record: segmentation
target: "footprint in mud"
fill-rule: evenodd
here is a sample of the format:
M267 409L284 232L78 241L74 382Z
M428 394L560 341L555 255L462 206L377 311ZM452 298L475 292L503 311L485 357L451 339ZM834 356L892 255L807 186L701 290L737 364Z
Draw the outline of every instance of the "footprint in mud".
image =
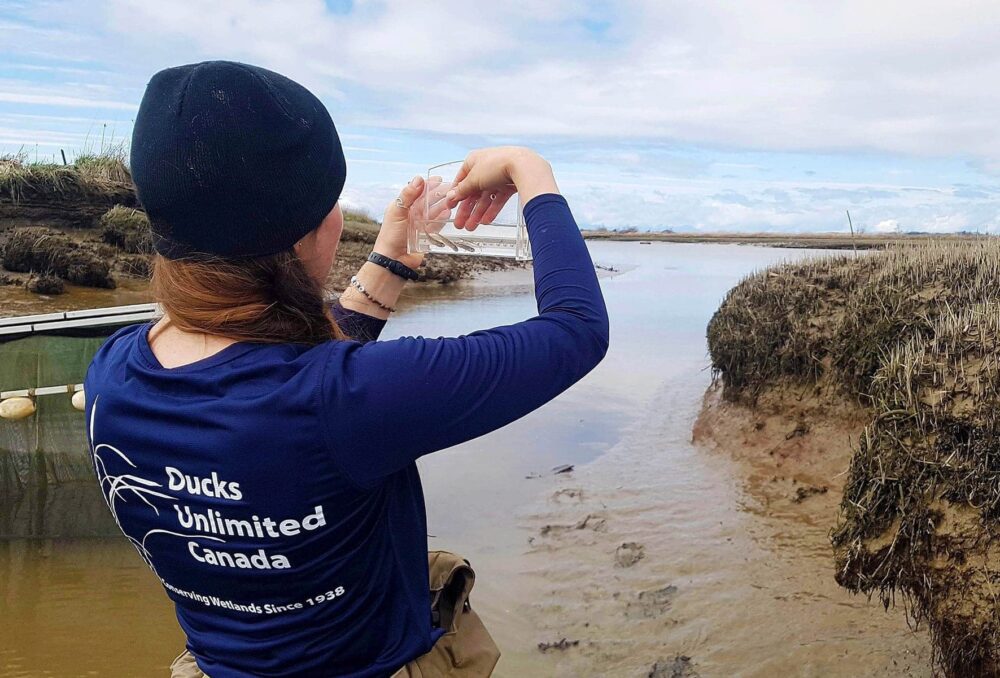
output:
M684 655L677 655L671 660L663 660L655 662L648 674L648 678L700 678L700 676L694 668L691 658Z
M678 592L678 588L672 584L659 589L643 591L639 593L636 600L627 602L625 614L628 619L648 619L657 618L665 614L670 608Z
M599 514L589 514L574 525L574 529L580 530L585 529L589 529L598 532L607 532L607 521L605 517Z
M578 502L583 501L584 497L584 493L582 488L563 488L553 493L552 500L558 502L566 499L575 500Z
M627 542L622 544L616 549L615 556L615 561L617 566L625 568L633 566L645 557L644 546L636 542Z
M801 437L809 433L810 429L809 425L804 420L799 420L796 426L793 430L786 434L785 439L790 440L797 437Z
M589 514L572 525L545 524L539 531L539 536L547 536L551 534L558 534L572 530L578 530L589 529L596 532L605 532L607 528L606 518L598 514Z
M792 498L792 503L801 503L810 497L815 495L827 493L828 489L826 485L819 486L815 485L809 485L805 486L801 486L797 488L795 494Z
M577 647L580 643L579 639L570 641L565 637L555 642L539 642L537 646L540 652L545 653L553 650L564 651L572 647Z

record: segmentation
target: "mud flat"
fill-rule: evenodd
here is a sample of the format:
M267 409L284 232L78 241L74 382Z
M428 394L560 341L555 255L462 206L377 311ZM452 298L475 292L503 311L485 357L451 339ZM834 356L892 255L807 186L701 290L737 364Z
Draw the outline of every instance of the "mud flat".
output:
M729 293L708 327L709 347L720 390L702 412L699 429L706 438L729 437L728 448L749 459L768 512L782 513L791 503L814 510L814 518L832 529L828 576L847 590L875 597L930 634L929 662L945 676L1000 676L1000 632L996 592L1000 576L1000 556L995 539L1000 517L999 404L1000 246L989 240L895 248L863 257L834 256L804 264L775 267L749 277Z
M581 383L538 412L486 438L422 461L432 542L468 554L478 572L475 603L504 651L497 676L738 676L760 678L779 676L932 676L928 637L911 632L903 615L842 589L832 576L829 530L837 521L835 489L813 493L810 487L848 467L850 446L846 438L863 427L845 411L845 421L813 426L813 434L785 437L798 426L799 417L778 411L757 431L760 414L722 400L718 390L712 390L708 412L700 414L711 379L706 363L705 326L725 292L749 272L806 253L722 245L639 246L635 243L590 242L595 261L622 271L602 281L612 320L612 346L606 360ZM785 457L805 456L843 426L838 464L793 474ZM453 515L436 510L435 497L460 494L435 472L445 468L463 479L463 531L456 534ZM520 536L506 533L504 515L517 510ZM524 458L520 473L505 473L505 459ZM759 457L784 463L776 470L755 462ZM565 463L576 464L570 472L554 473Z
M863 416L846 406L834 416L818 403L804 401L791 413L782 400L754 410L722 400L719 390L710 391L701 411L667 392L659 394L641 420L606 456L553 480L547 499L525 517L530 549L523 557L524 587L536 599L529 612L541 656L552 668L536 674L524 667L525 675L594 675L687 678L697 676L900 676L929 678L932 674L930 645L925 632L913 633L905 618L840 588L833 578L828 531L835 525L843 473L850 458L851 443L863 428ZM812 422L808 433L790 435L805 421ZM679 422L692 434L678 436Z
M122 152L79 157L73 165L29 164L22 156L0 156L0 315L17 315L90 307L149 302L148 282L152 251L148 222L138 203ZM344 232L335 267L327 283L331 290L341 291L368 256L380 225L367 215L346 209ZM511 259L430 255L419 272L425 283L449 283L477 276L482 273L524 267Z

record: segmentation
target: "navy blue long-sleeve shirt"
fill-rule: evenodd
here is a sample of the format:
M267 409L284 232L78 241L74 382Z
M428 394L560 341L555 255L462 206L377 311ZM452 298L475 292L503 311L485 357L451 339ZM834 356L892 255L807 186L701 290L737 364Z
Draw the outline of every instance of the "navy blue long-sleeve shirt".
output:
M384 676L429 650L442 632L432 628L428 587L426 517L416 458L495 430L541 406L584 376L604 357L608 343L608 318L592 262L564 198L549 193L530 200L524 211L533 251L538 315L523 322L452 338L411 337L375 342L382 322L335 307L335 316L349 334L364 341L332 341L319 345L238 343L195 363L166 370L148 346L148 324L126 328L110 338L96 355L86 378L88 434L96 472L117 523L165 587L199 666L214 678L237 676Z

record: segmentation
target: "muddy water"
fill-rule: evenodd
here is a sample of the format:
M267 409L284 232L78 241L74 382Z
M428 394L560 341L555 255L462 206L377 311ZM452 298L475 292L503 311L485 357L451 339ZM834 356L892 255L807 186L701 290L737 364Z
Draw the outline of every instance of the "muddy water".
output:
M52 296L35 294L19 286L0 286L0 316L4 317L72 310L144 303L152 301L147 284L139 279L128 279L124 278L118 281L118 288L110 290L66 284L66 294Z
M596 262L619 270L602 281L612 315L613 346L605 362L576 387L542 409L492 435L431 456L420 462L427 498L431 548L449 548L469 556L479 575L473 600L504 650L498 676L598 675L647 676L656 664L662 676L789 676L926 675L921 638L911 638L901 618L840 591L832 582L825 527L802 512L773 518L754 501L744 468L729 455L694 448L690 433L709 380L703 329L724 293L746 273L778 260L808 256L807 252L722 245L601 243L591 244ZM84 676L161 675L183 643L163 594L131 550L119 541L0 543L0 676ZM386 336L454 334L521 319L533 312L530 282L523 272L508 272L481 283L417 292L386 330ZM569 647L541 652L536 645L565 638ZM573 472L552 475L558 464L575 464ZM432 417L434 403L414 402Z

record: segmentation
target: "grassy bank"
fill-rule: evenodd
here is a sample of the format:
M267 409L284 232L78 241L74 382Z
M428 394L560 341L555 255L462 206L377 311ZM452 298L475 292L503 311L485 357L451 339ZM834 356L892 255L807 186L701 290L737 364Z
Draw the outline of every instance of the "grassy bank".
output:
M0 229L39 224L60 228L90 228L103 213L118 204L130 207L136 207L136 200L131 179L124 161L124 152L119 149L105 153L79 155L72 165L30 162L22 155L0 156Z
M850 590L878 596L887 606L900 599L915 619L927 624L932 634L937 662L947 676L992 676L1000 673L1000 630L996 592L1000 584L1000 555L994 542L1000 523L1000 377L997 353L1000 335L1000 245L991 239L906 246L857 256L843 255L762 271L732 289L709 324L708 339L714 368L724 385L725 398L753 405L765 392L770 396L789 385L813 387L820 398L858 402L871 415L851 462L833 542L838 582Z
M73 164L31 163L23 156L0 156L0 285L18 285L43 295L60 294L68 284L114 289L122 277L140 283L149 275L151 251L148 220L138 203L122 149L114 149L103 154L78 156ZM380 225L366 214L348 209L337 263L328 284L334 289L342 289L368 256ZM421 270L421 281L446 283L474 276L478 272L508 268L517 264L505 259L430 256Z

